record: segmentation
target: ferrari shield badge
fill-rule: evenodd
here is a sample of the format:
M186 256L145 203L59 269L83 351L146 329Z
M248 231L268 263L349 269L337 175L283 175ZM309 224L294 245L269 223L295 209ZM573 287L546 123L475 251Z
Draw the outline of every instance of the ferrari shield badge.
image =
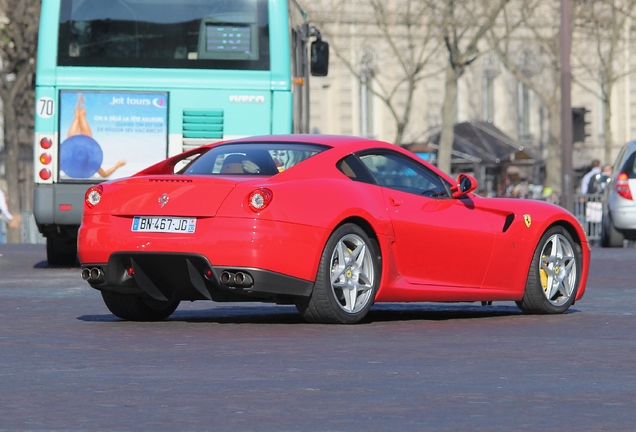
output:
M524 214L523 217L526 227L530 227L532 222L531 220L531 216L528 214Z

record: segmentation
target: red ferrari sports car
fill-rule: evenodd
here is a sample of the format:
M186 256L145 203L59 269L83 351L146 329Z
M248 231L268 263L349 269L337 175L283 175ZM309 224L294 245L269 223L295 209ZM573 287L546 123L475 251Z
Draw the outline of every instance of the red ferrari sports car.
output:
M375 302L472 302L515 301L523 312L543 314L562 313L583 296L590 259L589 243L578 221L566 210L544 202L518 199L483 198L473 193L478 183L471 176L462 174L456 181L403 148L383 142L356 137L309 135L285 135L248 138L206 145L165 160L133 176L92 186L86 193L84 213L78 243L83 279L100 292L111 313L125 320L163 320L172 314L182 300L257 301L293 304L308 322L353 323L361 321Z

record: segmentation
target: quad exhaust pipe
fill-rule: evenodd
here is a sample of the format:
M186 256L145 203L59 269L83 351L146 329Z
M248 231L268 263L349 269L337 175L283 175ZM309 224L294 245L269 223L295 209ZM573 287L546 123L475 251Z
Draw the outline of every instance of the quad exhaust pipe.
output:
M220 276L220 281L225 285L232 287L248 287L252 286L254 281L252 277L249 273L240 271L239 272L223 271Z
M253 278L249 273L241 271L235 272L226 270L221 273L220 278L220 282L229 287L248 287L252 286L254 282ZM98 283L104 282L106 278L102 269L98 267L88 268L83 268L81 273L82 279L89 282Z
M82 279L89 282L103 282L105 279L105 275L102 269L98 267L91 268L84 268L81 273Z

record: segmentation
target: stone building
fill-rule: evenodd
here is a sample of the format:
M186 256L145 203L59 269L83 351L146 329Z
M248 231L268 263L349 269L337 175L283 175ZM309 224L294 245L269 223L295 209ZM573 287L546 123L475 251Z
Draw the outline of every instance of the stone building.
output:
M426 17L423 1L333 0L301 1L308 12L308 18L320 28L324 39L330 42L332 49L329 76L311 79L311 128L313 132L370 136L394 143L399 132L393 109L402 109L409 100L407 85L395 86L405 75L396 51L408 58L410 30L411 46L418 43L433 54L423 67L413 93L410 119L401 138L401 145L426 144L439 131L445 90L445 66L449 54L440 37L417 26L435 26L434 20ZM492 123L537 158L534 165L521 167L521 171L531 182L540 183L544 180L543 167L547 158L556 156L548 150L551 131L560 141L560 135L549 122L549 107L533 88L523 83L501 60L485 37L479 44L479 56L468 67L459 81L456 122L485 121ZM573 164L578 176L586 171L592 159L598 159L605 163L612 163L622 144L636 136L636 77L631 71L635 65L631 55L631 44L623 42L615 46L613 59L616 76L611 94L611 143L605 152L606 125L603 116L606 109L600 96L602 71L595 72L595 42L575 25L572 46L572 107L585 109L585 138L574 143ZM515 33L513 40L517 47L506 57L523 75L539 83L539 89L559 84L560 74L545 46L554 45L558 51L559 17L553 15L559 4L556 0L542 12L547 19L535 16L535 23L545 37L539 44L530 31ZM630 40L631 22L627 19L620 29L621 40ZM387 24L385 32L378 22L378 5L384 8L381 15ZM380 96L392 93L393 108L389 107ZM529 0L515 2L514 7L528 6ZM410 15L404 8L407 3L412 7ZM404 22L410 22L411 30L405 29Z

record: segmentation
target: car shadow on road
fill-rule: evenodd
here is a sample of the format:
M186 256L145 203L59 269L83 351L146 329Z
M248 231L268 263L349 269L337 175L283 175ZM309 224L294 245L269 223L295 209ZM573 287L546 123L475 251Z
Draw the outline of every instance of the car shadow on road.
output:
M177 310L167 319L163 322L211 323L226 324L299 324L306 323L293 307L278 307L260 308L236 306L228 306L226 307L216 307L209 309L185 310ZM78 320L90 322L128 322L109 314L91 315L78 316Z
M49 264L47 260L43 260L33 265L34 270L35 269L76 269L80 270L81 266L77 260L73 265L55 265Z
M508 317L524 315L517 307L512 304L482 306L474 305L437 304L428 303L424 304L383 304L374 306L365 318L360 324L370 324L384 322L463 320L475 320L502 317ZM230 305L214 307L209 309L185 310L177 310L165 322L207 323L228 324L307 324L293 306L238 306ZM78 320L89 322L127 322L109 314L78 316ZM578 313L577 309L570 309L566 314ZM540 315L525 315L541 319Z
M388 307L385 305L379 305L369 314L368 318L374 322L397 321L409 321L416 320L435 321L488 318L519 315L524 314L516 306L500 305L493 305L479 306L471 304L464 305L427 303L422 305L401 304L391 305Z

